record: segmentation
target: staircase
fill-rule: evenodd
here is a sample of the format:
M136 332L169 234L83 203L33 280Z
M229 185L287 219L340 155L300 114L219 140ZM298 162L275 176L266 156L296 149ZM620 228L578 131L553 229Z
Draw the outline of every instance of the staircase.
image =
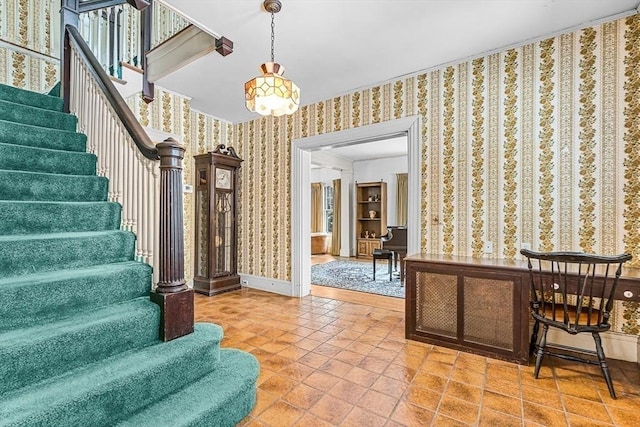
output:
M160 310L149 298L151 283L151 266L134 261L135 234L120 230L121 205L107 201L108 179L96 176L96 156L85 152L86 136L76 132L76 117L62 112L62 100L0 84L0 426L233 426L248 414L255 403L255 384L259 367L253 355L233 349L221 349L222 329L214 324L196 324L194 333L166 343L159 341Z

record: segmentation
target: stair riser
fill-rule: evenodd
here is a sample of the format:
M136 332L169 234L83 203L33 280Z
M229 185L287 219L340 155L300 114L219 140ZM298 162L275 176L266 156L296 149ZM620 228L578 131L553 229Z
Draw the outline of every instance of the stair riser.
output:
M77 126L77 118L72 115L34 107L17 104L0 100L0 118L4 120L21 123L69 131L75 131Z
M46 202L34 202L0 201L0 235L38 234L49 233L93 231L116 230L120 228L121 218L121 206L116 203L106 202L82 203Z
M145 307L140 304L133 305L130 310L107 320L85 325L65 333L61 333L36 340L26 340L16 345L5 344L0 347L0 378L6 378L0 384L0 394L35 383L42 380L132 349L144 347L158 341L160 316L158 306L144 298Z
M233 349L220 349L220 362L214 371L193 384L139 412L132 417L118 424L117 427L154 427L160 425L169 425L173 427L191 427L230 426L235 425L250 413L255 403L256 395L256 382L259 372L259 363L252 355ZM181 412L173 410L167 408L182 408Z
M173 424L172 427L192 427L229 426L236 425L252 412L256 402L256 384L255 381L242 390L237 384L237 392L225 405L212 407L207 411L200 414L194 419L182 424ZM228 381L236 383L236 379L232 377Z
M122 302L149 295L152 277L151 267L141 263L125 263L123 268L120 264L113 264L111 271L99 271L89 270L85 273L74 277L63 279L53 279L43 278L27 282L9 282L0 286L0 293L5 301L12 301L12 304L0 304L0 332L47 323L58 318L64 318L83 311L96 309L102 306Z
M35 147L78 152L85 152L87 139L86 135L78 133L12 122L4 120L0 120L0 142L10 144Z
M97 158L94 154L63 151L44 150L36 148L0 143L0 169L9 170L39 172L72 175L95 175Z
M0 200L62 201L106 201L108 188L107 178L94 176L62 175L45 174L0 170Z
M132 233L124 232L116 232L96 237L66 237L51 239L17 240L4 240L0 246L0 277L4 277L75 268L129 261L133 260L134 255L135 237Z
M238 350L225 350L225 359L221 361L222 328L211 324L196 324L193 333L166 343L160 342L160 307L149 300L152 272L150 265L132 262L135 252L135 235L118 229L121 221L121 205L107 202L108 180L96 175L96 157L86 153L86 136L76 133L77 117L55 111L63 109L60 100L0 85L0 296L6 304L0 303L0 427L51 426L114 426L161 404L176 409L171 417L148 425L202 425L234 425L250 412L255 402L255 389L259 366L254 357ZM184 399L197 402L186 409Z
M174 393L211 372L219 360L220 349L219 342L197 342L180 352L146 366L144 370L126 377L105 375L104 381L73 399L57 399L39 407L30 406L20 407L13 407L3 410L0 406L0 427L29 426L33 425L46 426L86 427L89 419L91 427L111 426L152 403ZM141 360L131 362L131 367L143 363L142 354L135 356Z
M58 97L50 96L5 85L0 85L0 99L20 104L38 107L55 111L62 111L63 107L63 100Z

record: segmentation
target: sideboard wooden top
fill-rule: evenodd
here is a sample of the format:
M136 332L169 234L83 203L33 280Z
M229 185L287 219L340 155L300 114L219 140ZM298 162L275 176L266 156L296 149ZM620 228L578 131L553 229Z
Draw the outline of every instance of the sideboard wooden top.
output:
M405 259L406 261L427 262L436 263L446 265L463 265L469 267L486 268L522 271L527 272L527 262L524 260L513 260L490 258L480 258L464 256L454 256L435 254L427 254L422 253L409 255ZM640 269L636 268L623 267L621 278L621 282L628 286L630 285L636 288L635 293L640 293Z

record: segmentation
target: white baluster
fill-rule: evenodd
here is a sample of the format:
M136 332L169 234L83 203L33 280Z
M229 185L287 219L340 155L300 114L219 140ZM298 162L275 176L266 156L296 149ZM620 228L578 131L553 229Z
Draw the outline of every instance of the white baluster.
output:
M98 155L97 169L99 175L106 176L109 180L109 199L123 204L122 225L123 229L131 230L137 234L138 241L136 251L136 257L154 266L154 281L158 280L158 271L155 256L158 252L157 230L159 230L158 203L159 181L159 166L157 161L151 161L143 157L109 105L104 95L95 83L76 53L72 51L71 58L72 64L71 69L70 106L78 117L78 126L88 137L88 151Z

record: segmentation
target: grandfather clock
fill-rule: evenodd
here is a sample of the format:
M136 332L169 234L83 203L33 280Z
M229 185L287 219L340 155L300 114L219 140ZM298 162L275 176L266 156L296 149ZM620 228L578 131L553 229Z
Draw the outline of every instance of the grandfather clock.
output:
M196 171L195 192L196 196L195 215L196 232L195 249L194 291L209 296L241 288L240 278L237 272L237 224L236 220L237 208L237 174L242 160L238 157L233 148L220 144L212 152L194 156Z

